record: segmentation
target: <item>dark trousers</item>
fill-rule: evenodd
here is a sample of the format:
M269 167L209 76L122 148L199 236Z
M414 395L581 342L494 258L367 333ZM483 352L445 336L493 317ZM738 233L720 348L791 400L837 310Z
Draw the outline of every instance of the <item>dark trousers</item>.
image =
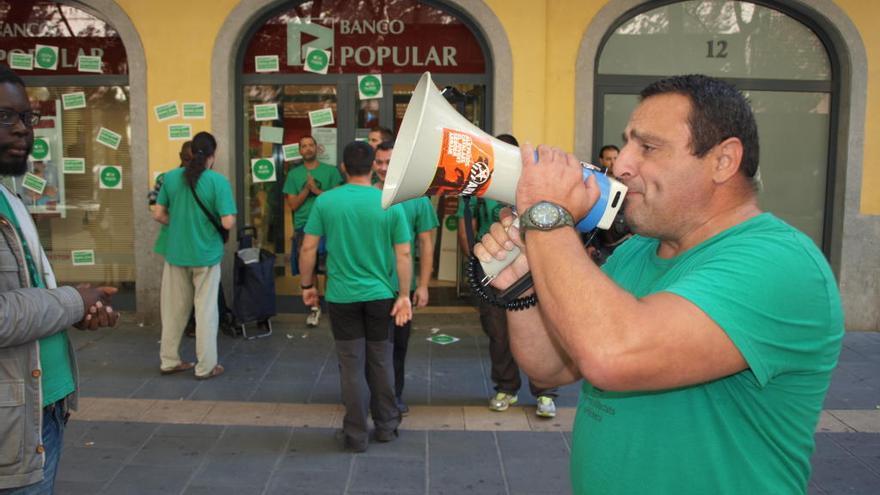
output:
M516 394L521 386L521 381L519 369L510 349L506 310L492 305L480 299L479 308L481 325L483 330L489 338L489 347L491 363L491 378L495 386L495 391ZM558 388L541 389L534 386L530 380L529 387L532 396L546 395L555 398L558 394Z
M405 382L405 363L411 331L411 325L412 319L404 325L400 326L394 325L392 338L393 342L394 387L396 398L401 398ZM409 297L412 299L412 292Z
M340 370L340 384L345 413L342 430L352 445L366 445L368 441L368 414L372 415L376 430L387 432L393 431L399 425L401 416L396 406L394 391L391 331L393 323L390 314L394 299L350 303L328 303L331 327L335 341Z

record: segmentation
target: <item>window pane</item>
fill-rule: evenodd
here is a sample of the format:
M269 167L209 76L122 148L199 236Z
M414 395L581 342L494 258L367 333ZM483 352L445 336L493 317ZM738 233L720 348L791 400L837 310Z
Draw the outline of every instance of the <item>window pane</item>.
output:
M602 51L599 67L599 74L657 74L701 73L720 77L733 77L767 79L831 80L831 68L825 47L812 31L799 22L780 12L760 5L744 2L714 0L681 2L665 6L637 15L620 26L609 39Z
M244 208L245 224L256 226L258 241L263 248L273 252L283 253L285 244L292 235L292 221L288 210L284 208L283 187L286 171L295 166L300 165L301 161L284 161L281 144L260 141L260 126L283 127L283 144L297 144L302 136L313 135L319 145L319 161L330 164L337 164L336 124L312 128L308 112L329 108L338 122L336 85L249 85L244 87L244 143ZM276 163L276 182L254 182L250 169L252 159L269 158ZM254 117L254 105L273 103L279 105L279 119L271 121L256 121Z
M820 93L763 92L753 91L748 93L758 125L761 147L759 171L764 186L758 198L761 208L774 213L808 235L821 247L825 208L825 196L828 156L830 94Z
M23 187L21 178L15 180L16 189L33 214L43 246L61 283L92 282L133 288L135 280L134 239L132 216L132 173L129 145L129 88L122 86L96 87L27 87L33 109L39 109L43 117L34 132L48 145L48 153L32 156L29 166L31 172L47 181L41 194ZM106 165L121 167L121 189L100 188L99 170ZM97 132L102 126L121 135L120 144L116 150L96 142ZM62 110L61 94L84 92L85 108ZM94 250L95 265L73 265L71 252L75 250ZM82 167L68 168L66 174L63 159L80 158L84 160ZM147 207L145 202L137 207Z

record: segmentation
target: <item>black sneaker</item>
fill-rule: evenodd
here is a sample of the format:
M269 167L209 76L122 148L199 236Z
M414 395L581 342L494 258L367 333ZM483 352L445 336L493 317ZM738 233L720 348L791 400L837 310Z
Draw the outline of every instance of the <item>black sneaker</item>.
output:
M367 443L362 444L355 442L349 437L341 429L336 431L335 435L336 439L342 443L342 449L347 452L358 453L364 453L367 449Z
M409 408L400 398L396 398L396 404L398 411L402 414L400 415L404 416L408 415L409 411Z
M379 442L384 443L390 442L396 439L399 435L397 428L391 431L377 430L374 431L374 436L375 440Z

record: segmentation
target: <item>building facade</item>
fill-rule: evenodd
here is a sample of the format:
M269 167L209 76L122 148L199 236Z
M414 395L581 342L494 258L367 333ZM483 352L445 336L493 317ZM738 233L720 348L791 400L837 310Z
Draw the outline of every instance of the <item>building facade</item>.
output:
M46 145L35 151L31 174L44 180L13 185L27 198L61 280L108 283L123 286L122 306L150 319L157 314L162 259L151 252L157 228L150 218L145 198L156 174L177 166L177 152L186 136L208 129L220 142L216 169L231 179L239 205L239 224L255 225L264 248L287 254L291 229L280 190L286 172L296 164L296 143L301 135L313 134L321 146L321 159L335 165L342 145L376 125L397 129L417 78L428 69L440 86L455 87L455 104L469 120L491 133L510 132L522 140L559 145L590 161L603 144L616 144L640 88L659 77L684 73L705 73L731 81L751 98L761 132L761 205L807 233L828 257L841 286L849 330L880 330L880 146L867 138L880 120L879 78L868 62L880 51L880 37L869 27L880 18L880 6L856 0L696 1L582 0L375 0L363 1L195 0L191 2L120 0L0 1L0 63L32 64L22 71L45 118L37 133ZM442 222L439 251L455 251L454 222ZM294 295L298 286L286 268L279 267L279 292ZM99 57L99 71L87 64Z

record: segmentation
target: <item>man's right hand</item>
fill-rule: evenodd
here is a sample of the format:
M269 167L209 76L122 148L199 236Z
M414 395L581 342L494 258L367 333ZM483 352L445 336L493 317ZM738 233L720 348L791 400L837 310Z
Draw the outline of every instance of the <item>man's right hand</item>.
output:
M76 287L76 288L82 298L84 306L84 314L82 319L73 326L80 329L94 330L98 328L115 326L119 318L119 314L115 312L110 304L112 295L116 293L118 289L114 287L103 286L101 287L92 287L88 284L82 284Z
M493 280L491 285L500 290L505 290L529 272L529 268L525 246L520 237L519 230L513 225L514 217L512 211L508 208L504 208L500 214L500 221L493 224L488 232L474 247L474 253L482 262L487 262L493 259L504 260L509 254L514 245L520 248L521 254L515 261L503 269Z

